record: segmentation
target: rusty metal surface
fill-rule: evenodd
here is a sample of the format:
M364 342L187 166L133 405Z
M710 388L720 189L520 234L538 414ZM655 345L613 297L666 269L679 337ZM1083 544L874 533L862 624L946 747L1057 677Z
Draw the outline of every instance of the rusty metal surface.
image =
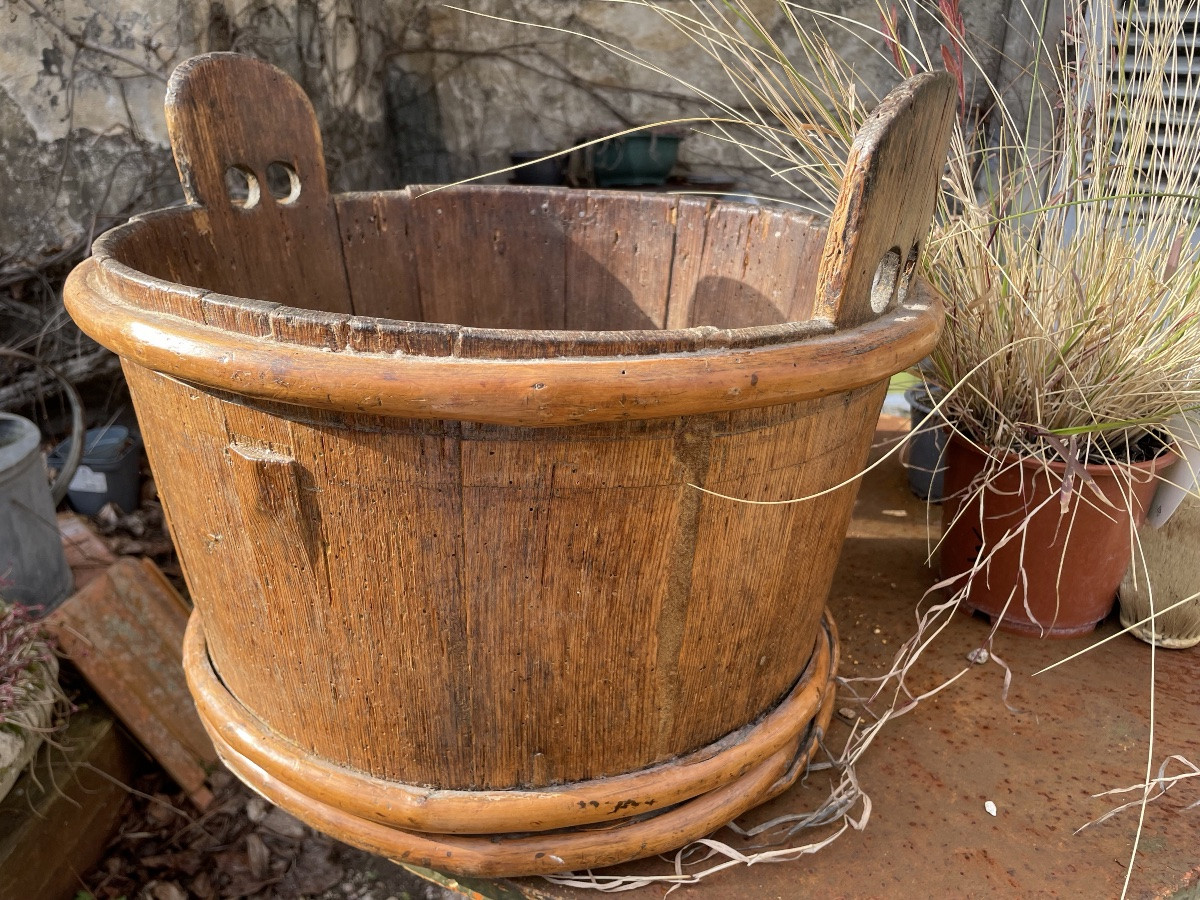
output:
M796 862L729 869L698 884L677 888L673 897L715 898L874 897L1113 897L1120 894L1139 816L1134 808L1076 834L1075 830L1118 805L1124 797L1092 797L1094 793L1141 782L1146 768L1151 647L1125 635L1064 666L1034 678L1035 671L1118 630L1110 621L1090 638L1043 642L1000 632L993 649L1014 671L1008 711L1001 697L1004 670L994 664L979 667L882 733L859 767L860 781L874 803L869 825L864 832L849 832L825 850ZM935 579L925 564L927 508L908 493L900 464L890 460L866 478L829 603L841 626L843 675L872 675L887 667L898 644L913 632L915 603ZM1188 897L1200 882L1200 807L1185 809L1200 798L1200 779L1182 783L1149 807L1130 889L1130 897ZM1173 753L1200 763L1200 651L1158 651L1154 766ZM957 672L986 633L985 623L960 614L927 652L912 684L927 690ZM817 775L740 820L744 826L815 807L828 789L828 776ZM515 882L528 896L561 900L597 897L594 892L558 888L535 878ZM616 868L613 872L670 872L666 862L651 860ZM836 720L829 739L840 748L849 730ZM663 896L666 888L650 886L630 896ZM984 808L989 799L997 806L994 818ZM930 525L936 531L939 512L933 508Z

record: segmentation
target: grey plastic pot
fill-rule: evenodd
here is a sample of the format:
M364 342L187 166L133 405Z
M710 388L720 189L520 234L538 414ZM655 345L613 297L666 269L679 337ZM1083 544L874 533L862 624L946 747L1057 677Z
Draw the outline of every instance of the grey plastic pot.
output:
M73 587L72 575L65 559L55 513L55 506L40 452L41 433L35 424L19 416L0 413L0 595L11 601L30 607L41 607L43 613L49 612L65 599Z
M77 472L71 481L67 495L72 507L83 515L95 515L109 502L115 503L125 514L134 511L139 506L140 488L140 475L139 471L141 438L124 426L112 425L88 430L83 441L83 450ZM75 440L70 439L58 445L49 458L50 467L60 468L70 456Z
M943 479L945 468L945 450L947 435L939 415L925 421L933 410L934 403L925 385L918 385L905 390L905 398L910 407L911 423L913 433L910 439L907 469L910 489L918 498L939 504L943 498Z

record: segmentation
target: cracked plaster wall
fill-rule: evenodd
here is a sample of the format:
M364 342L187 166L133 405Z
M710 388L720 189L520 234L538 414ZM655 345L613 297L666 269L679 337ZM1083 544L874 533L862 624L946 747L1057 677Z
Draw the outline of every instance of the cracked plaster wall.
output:
M175 201L179 194L161 109L166 76L177 63L197 52L232 49L252 53L280 65L300 81L314 100L321 120L333 185L338 190L380 188L474 175L506 164L510 148L566 147L579 134L696 113L699 107L676 85L577 37L473 17L426 0L300 0L274 3L264 0L0 0L0 262L31 260L87 242L93 234L134 211ZM473 10L590 33L637 51L686 80L729 96L728 82L685 38L647 11L591 0L475 0ZM754 187L744 156L718 142L689 137L682 158L699 171L729 170ZM1003 45L1004 0L975 0L965 12L982 45ZM880 93L894 81L885 62L847 34L837 39L867 84ZM873 25L879 20L875 0L817 0L817 6ZM751 0L772 32L784 36L787 30L774 0Z

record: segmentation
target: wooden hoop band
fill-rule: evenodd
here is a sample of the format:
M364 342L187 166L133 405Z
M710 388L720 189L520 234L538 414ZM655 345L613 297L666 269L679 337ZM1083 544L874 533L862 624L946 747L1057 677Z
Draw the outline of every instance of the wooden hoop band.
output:
M212 327L129 301L139 295L133 281L117 291L103 283L104 267L119 264L92 258L73 270L64 289L68 310L90 336L128 361L188 383L244 396L308 407L381 416L446 419L524 426L548 426L656 418L754 408L828 396L871 385L914 363L932 350L940 332L942 309L939 297L921 281L906 302L873 321L850 330L775 344L765 340L766 326L763 345L676 353L517 359L339 352ZM128 277L171 287L129 270Z
M400 862L423 866L456 875L486 877L535 875L606 866L667 852L713 832L746 811L788 789L805 769L817 746L817 729L823 734L831 719L835 694L832 674L817 716L793 744L783 748L728 785L659 813L636 816L613 825L533 834L475 836L416 834L357 817L306 795L278 780L229 748L218 745L220 754L233 773L266 799L280 806L311 826L338 839Z
M199 714L221 756L232 757L281 786L354 817L412 831L445 834L487 834L540 831L626 820L632 815L675 805L732 783L784 749L793 748L832 691L838 656L837 630L827 610L813 652L803 674L789 695L764 717L689 755L635 772L542 789L483 791L435 789L390 781L335 764L301 748L265 725L225 688L211 663L199 614L193 613L185 637L184 668Z

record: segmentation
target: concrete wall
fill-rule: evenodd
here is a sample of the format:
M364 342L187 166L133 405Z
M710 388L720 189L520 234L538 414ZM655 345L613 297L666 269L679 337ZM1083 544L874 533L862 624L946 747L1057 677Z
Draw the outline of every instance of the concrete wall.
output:
M426 0L304 0L274 3L258 0L8 0L0 8L0 265L39 261L49 254L78 250L100 229L136 210L179 198L161 111L165 79L176 63L197 52L232 49L264 57L288 70L313 96L325 133L329 166L336 190L376 188L470 176L507 164L509 149L565 147L579 134L695 114L702 109L680 84L619 58L586 38L466 15ZM477 11L590 34L637 52L692 84L731 97L729 82L690 41L650 12L599 0L477 0L469 5ZM781 193L745 156L718 142L689 136L682 159L699 172L730 171L749 188ZM834 37L868 88L882 93L896 80L885 60L856 37L842 32ZM966 11L980 48L1005 45L1005 0L974 0ZM879 21L875 0L817 0L816 6L876 26ZM795 42L776 0L750 0L766 28L786 46ZM671 8L687 9L679 0L665 0Z

